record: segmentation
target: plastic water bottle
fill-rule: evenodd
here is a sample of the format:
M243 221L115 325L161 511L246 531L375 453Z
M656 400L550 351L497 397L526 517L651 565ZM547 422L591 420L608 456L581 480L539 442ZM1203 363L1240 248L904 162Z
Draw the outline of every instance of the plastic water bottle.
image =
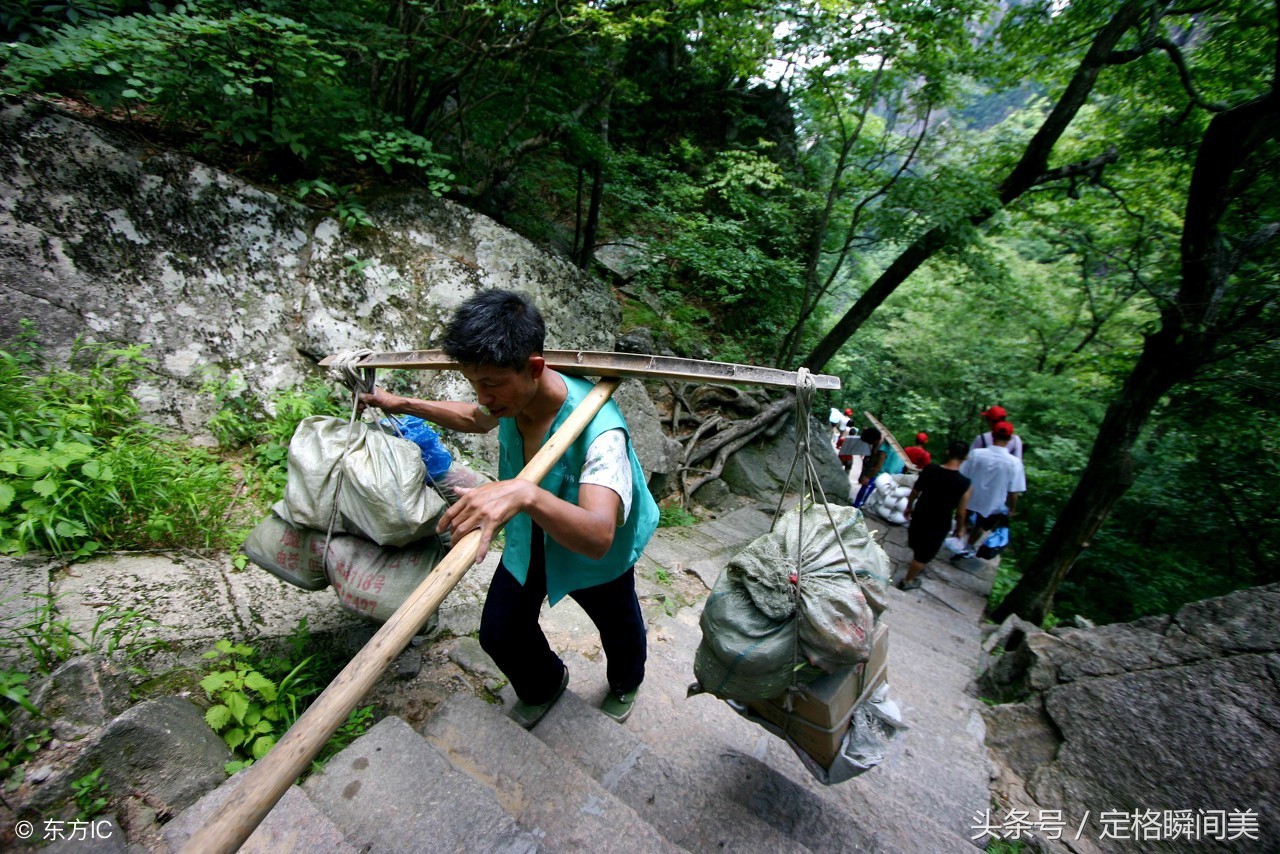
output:
M418 445L429 475L433 481L439 481L445 477L452 466L453 458L450 452L442 444L439 436L425 420L415 416L400 416L398 420L399 432L407 439ZM393 427L390 419L383 419L384 426Z

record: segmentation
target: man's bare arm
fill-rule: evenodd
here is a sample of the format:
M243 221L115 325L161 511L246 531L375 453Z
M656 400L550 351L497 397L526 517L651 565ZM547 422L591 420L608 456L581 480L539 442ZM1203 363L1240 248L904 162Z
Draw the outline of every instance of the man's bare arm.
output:
M376 387L373 393L359 395L364 404L377 407L389 413L417 416L442 427L460 432L475 433L488 433L500 422L476 404L453 401L431 401L395 395Z
M455 537L480 529L482 535L476 562L483 559L496 532L518 513L525 512L553 539L569 550L596 559L603 557L612 545L621 498L612 489L594 484L581 484L577 504L566 501L528 481L516 479L487 484L473 489L459 488L460 500L445 512L437 530L452 529Z

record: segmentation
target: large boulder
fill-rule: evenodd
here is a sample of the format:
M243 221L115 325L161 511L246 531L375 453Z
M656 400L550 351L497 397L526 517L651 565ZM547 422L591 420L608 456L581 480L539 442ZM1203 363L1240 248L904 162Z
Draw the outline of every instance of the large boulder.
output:
M1165 841L1160 850L1200 850L1213 847L1244 850L1280 850L1280 633L1280 585L1268 585L1185 606L1174 615L1094 628L1063 628L1045 634L1024 623L1006 623L988 643L989 665L978 683L989 698L1014 701L987 710L988 747L1026 783L1026 791L1042 809L1060 809L1077 823L1088 818L1086 834L1098 839L1102 811L1162 819L1181 810L1202 821L1230 823L1232 830L1179 838L1142 836L1131 831L1125 839L1111 826L1105 850L1148 850L1156 837Z
M155 370L137 390L149 418L195 436L203 434L217 397L198 391L211 378L263 397L319 374L315 360L345 349L409 350L438 346L446 319L458 304L481 288L521 289L531 294L546 316L550 348L611 350L622 314L608 287L493 221L453 203L419 192L389 195L367 205L375 228L345 229L337 220L177 153L157 151L133 138L87 124L46 104L11 103L0 108L0 296L8 307L0 316L0 348L12 341L27 318L52 356L65 355L76 338L149 344ZM671 450L653 436L657 423L639 385L624 404L649 471L668 471L675 465ZM411 379L413 394L469 400L470 388L453 372L420 372ZM464 449L493 462L495 438L449 437Z
M206 724L202 710L182 697L163 697L136 705L114 719L91 741L66 770L35 791L29 805L38 810L46 810L72 795L71 783L100 767L108 790L117 795L144 791L155 807L175 814L227 779L223 766L233 758L231 752L221 738Z
M773 437L750 444L729 458L720 477L733 493L766 501L777 501L785 487L790 491L799 491L802 483L802 466L797 463L797 440L794 417L789 415L786 426ZM841 505L850 504L850 488L848 478L827 438L827 429L817 421L811 418L809 459L818 475L820 484L828 502Z

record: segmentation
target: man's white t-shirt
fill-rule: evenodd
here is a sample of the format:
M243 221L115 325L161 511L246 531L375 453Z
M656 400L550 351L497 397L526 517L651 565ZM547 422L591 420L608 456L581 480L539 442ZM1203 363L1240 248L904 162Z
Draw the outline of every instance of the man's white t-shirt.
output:
M971 452L983 448L995 447L992 432L988 431L975 438L970 447ZM1008 452L1020 460L1024 459L1022 439L1016 434L1011 437L1007 446Z
M1025 472L1021 460L1009 453L1006 447L993 446L973 451L961 466L960 473L971 479L972 491L967 507L981 516L989 516L997 512L1007 511L1007 494L1026 492Z
M580 474L579 484L592 484L607 487L619 495L621 501L617 525L625 523L631 508L633 488L633 480L629 457L627 453L627 437L624 429L616 428L601 433L590 445Z

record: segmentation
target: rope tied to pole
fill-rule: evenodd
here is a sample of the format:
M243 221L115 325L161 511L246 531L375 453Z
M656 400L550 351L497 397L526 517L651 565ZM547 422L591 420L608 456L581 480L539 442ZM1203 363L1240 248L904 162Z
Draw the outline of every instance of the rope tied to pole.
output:
M792 570L789 575L794 612L798 612L802 593L803 575L804 512L803 503L807 500L821 503L839 545L846 569L861 589L862 583L855 571L811 455L812 423L810 413L817 386L814 376L805 368L798 369L796 388L796 451L775 511L771 531L775 529L782 514L782 506L798 467L800 468L800 501L802 505L797 515L797 543ZM801 644L799 619L793 621L794 638L791 680L783 704L786 711L792 712L795 695L802 690L796 675L803 664L799 659ZM789 733L792 719L788 717L785 729Z
M334 357L327 371L328 378L344 385L352 392L351 409L347 427L347 436L342 455L338 465L331 511L327 528L324 548L321 557L321 565L326 567L333 532L338 514L339 497L344 483L345 461L349 453L354 432L354 424L360 412L360 394L373 392L376 382L376 368L360 368L357 362L377 352L369 348L361 348L341 352Z

